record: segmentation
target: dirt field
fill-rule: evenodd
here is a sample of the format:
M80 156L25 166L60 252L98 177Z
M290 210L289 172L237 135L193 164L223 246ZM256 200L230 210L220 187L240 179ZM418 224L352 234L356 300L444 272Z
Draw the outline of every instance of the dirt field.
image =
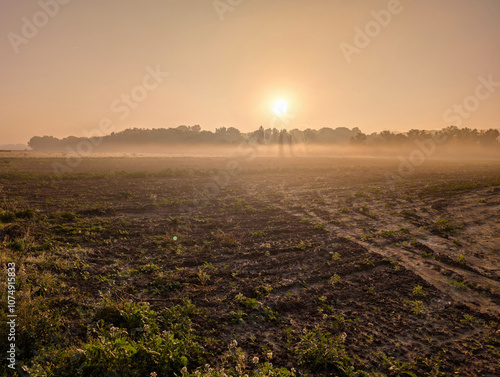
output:
M250 155L229 158L158 158L104 157L70 161L64 157L28 158L3 154L0 158L0 223L2 334L7 332L7 263L16 262L16 372L1 364L6 375L57 376L143 376L240 375L267 376L500 376L500 161L427 161L402 177L398 159L350 158L254 158ZM65 174L54 174L54 166L68 166ZM386 177L401 177L390 183ZM1 352L7 352L3 339Z

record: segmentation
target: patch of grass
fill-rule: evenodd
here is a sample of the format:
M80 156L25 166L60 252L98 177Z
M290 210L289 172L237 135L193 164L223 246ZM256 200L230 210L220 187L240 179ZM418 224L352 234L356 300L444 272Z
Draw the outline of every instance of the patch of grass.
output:
M256 294L260 297L261 296L268 296L272 292L273 288L270 284L262 284L264 285L257 286L255 289Z
M379 361L379 366L390 373L390 375L401 376L417 377L418 376L410 371L411 367L410 363L401 362L394 358L386 355L382 352L380 352L375 354Z
M306 331L301 335L298 343L294 349L297 359L298 364L306 366L311 369L312 372L327 371L337 376L348 376L353 374L353 370L350 364L350 359L345 349L342 337L333 335L328 332L324 332L319 328L315 328L314 330Z
M422 301L417 300L413 301L409 300L404 300L404 303L408 310L412 313L420 316L425 315L426 311L425 307Z
M440 219L428 227L432 230L435 230L440 232L449 234L453 233L457 230L458 226L455 224L449 219Z
M383 238L395 238L400 234L396 231L379 231L381 232L377 233L377 236Z
M203 352L203 347L194 332L190 317L201 312L187 299L183 304L156 312L147 305L128 302L118 303L111 300L108 296L98 305L94 324L89 330L89 336L85 343L62 347L57 350L49 350L33 358L33 364L25 368L30 375L37 376L45 375L67 377L80 375L125 376L149 376L154 369L160 375L180 375L183 367L197 364Z
M279 316L278 312L273 311L268 307L256 300L258 299L245 297L243 294L240 293L235 296L235 300L241 305L250 310L255 310L261 313L263 317L270 321L279 321Z
M467 290L467 284L464 282L463 281L461 282L453 280L449 280L447 284L454 288L458 290Z
M422 286L418 285L413 288L412 295L418 297L422 297L426 296L426 294Z
M331 255L331 259L335 261L337 261L341 259L342 257L340 253L336 252L335 252Z
M393 271L398 272L400 268L399 263L400 262L396 260L391 258L384 258L383 261L388 262L391 264Z
M337 274L333 274L335 275L331 276L330 281L332 285L333 285L340 282L341 281L341 277Z
M120 191L119 193L118 191L118 196L123 199L132 199L134 195L133 194L131 191Z
M461 319L461 322L473 324L478 324L479 322L476 317L472 316L473 315L464 314L463 317L463 319Z
M198 273L197 271L197 276L201 284L204 285L210 281L211 277L203 268L199 268Z
M0 221L4 223L10 223L14 222L16 218L16 214L13 211L5 210L1 212L0 213Z
M252 232L251 237L256 238L264 237L265 236L265 232L263 231L257 231L253 233Z
M369 234L364 234L361 236L361 240L364 241L369 241L373 239L373 236Z
M314 229L324 230L324 225L322 223L316 222L318 223L314 223L313 226Z
M293 248L297 249L304 250L308 248L312 247L312 243L308 242L301 241L300 243L293 246Z

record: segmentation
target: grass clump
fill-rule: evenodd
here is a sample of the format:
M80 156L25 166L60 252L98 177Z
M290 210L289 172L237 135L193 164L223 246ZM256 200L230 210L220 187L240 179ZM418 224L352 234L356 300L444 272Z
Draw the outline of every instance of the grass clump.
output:
M187 298L182 304L157 312L151 309L149 305L130 302L122 303L114 302L106 296L96 311L94 319L97 324L89 329L88 340L84 343L64 348L57 351L47 351L34 358L33 363L24 369L32 376L54 376L69 377L81 375L86 376L150 376L153 372L161 376L179 375L184 367L197 367L204 349L194 331L190 317L201 312Z
M328 332L323 332L318 328L308 331L301 335L300 340L294 350L299 365L305 365L310 368L312 372L325 371L333 372L337 376L347 376L352 375L353 371L350 365L350 359L348 356L343 343L343 338L340 336L335 336Z

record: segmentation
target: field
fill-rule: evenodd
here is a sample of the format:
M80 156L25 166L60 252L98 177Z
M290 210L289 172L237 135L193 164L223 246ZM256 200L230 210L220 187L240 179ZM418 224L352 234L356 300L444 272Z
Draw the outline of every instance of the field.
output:
M20 376L312 376L500 376L500 161L429 160L392 184L386 178L398 175L398 159L348 158L254 158L250 155L233 158L207 158L99 157L74 162L64 175L53 174L54 162L68 166L66 157L21 155L0 154L0 184L1 334L8 334L8 263L15 262L16 371L2 363L2 374ZM8 350L7 335L2 335L1 351L4 356Z

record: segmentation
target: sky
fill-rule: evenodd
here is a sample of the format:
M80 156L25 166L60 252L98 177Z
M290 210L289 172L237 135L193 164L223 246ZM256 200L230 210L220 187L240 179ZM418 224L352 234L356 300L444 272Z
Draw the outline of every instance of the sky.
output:
M17 0L0 2L0 144L25 143L33 136L78 136L114 132L133 127L152 128L198 125L207 130L234 126L245 132L274 125L273 103L281 99L288 103L287 128L357 127L366 133L387 130L403 132L413 128L438 129L451 125L482 129L500 127L500 0L156 0Z

